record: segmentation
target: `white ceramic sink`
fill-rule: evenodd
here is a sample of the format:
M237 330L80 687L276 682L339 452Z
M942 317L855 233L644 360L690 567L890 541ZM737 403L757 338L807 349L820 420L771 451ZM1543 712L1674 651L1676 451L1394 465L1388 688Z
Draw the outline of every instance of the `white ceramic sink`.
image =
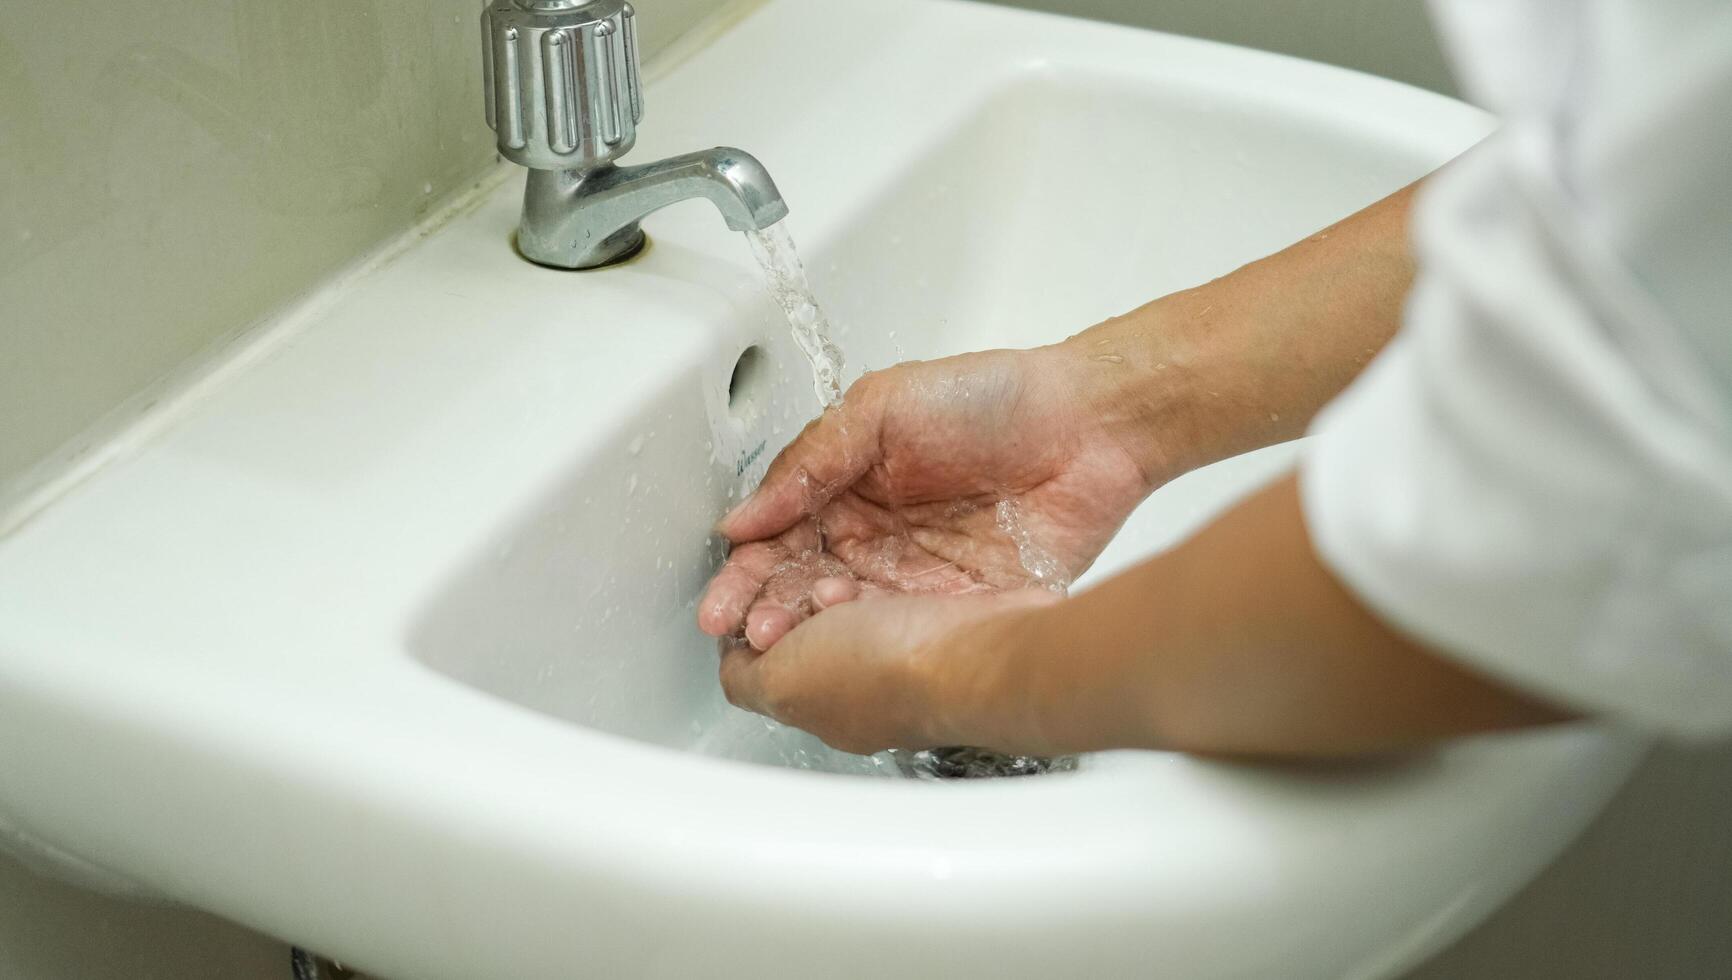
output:
M400 980L649 976L1368 978L1394 974L1484 916L1570 840L1629 772L1641 745L1589 727L1471 741L1381 765L1271 769L1153 753L1107 753L1070 775L943 785L823 774L740 761L778 761L790 748L723 704L691 606L719 555L706 530L734 492L816 407L807 373L762 294L745 246L700 202L650 218L651 249L628 265L581 275L527 265L509 249L522 179L511 175L392 259L310 301L216 387L0 544L0 836L105 883L197 905ZM652 86L636 160L727 142L766 161L793 207L792 226L856 369L967 349L1043 343L1274 249L1425 173L1485 133L1488 120L1462 104L1364 76L1228 47L941 0L777 0ZM1156 494L1101 563L1109 571L1170 542L1293 458L1282 446L1191 475ZM728 401L736 360L753 345L761 352Z

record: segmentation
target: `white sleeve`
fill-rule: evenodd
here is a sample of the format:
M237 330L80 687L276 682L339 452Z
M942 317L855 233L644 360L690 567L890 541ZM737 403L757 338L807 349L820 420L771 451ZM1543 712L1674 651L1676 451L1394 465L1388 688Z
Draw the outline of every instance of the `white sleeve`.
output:
M1509 119L1499 135L1431 181L1421 199L1415 234L1421 270L1400 335L1315 424L1300 475L1307 523L1320 555L1349 588L1389 622L1468 665L1566 705L1684 737L1732 734L1732 165L1732 5L1695 3L1700 22L1645 66L1628 51L1596 50L1591 28L1578 38L1604 76L1540 113ZM1620 65L1645 69L1640 84L1618 85Z

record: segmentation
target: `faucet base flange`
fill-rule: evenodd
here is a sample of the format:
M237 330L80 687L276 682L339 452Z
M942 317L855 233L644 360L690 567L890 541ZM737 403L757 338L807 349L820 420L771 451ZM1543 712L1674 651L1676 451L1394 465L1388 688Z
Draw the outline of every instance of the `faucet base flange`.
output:
M565 271L584 271L602 268L626 262L636 257L648 245L648 238L639 225L635 223L608 236L595 248L581 252L583 259L575 264L572 258L580 252L571 249L557 249L546 251L526 247L521 230L513 236L513 245L520 256L534 264L547 268Z

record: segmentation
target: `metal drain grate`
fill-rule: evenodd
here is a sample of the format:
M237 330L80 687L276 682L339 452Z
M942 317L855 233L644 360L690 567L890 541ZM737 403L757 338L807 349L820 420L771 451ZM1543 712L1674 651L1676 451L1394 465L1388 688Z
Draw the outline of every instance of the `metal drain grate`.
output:
M945 747L910 752L896 751L892 753L903 773L920 779L937 780L1011 777L1039 775L1051 772L1074 771L1077 766L1077 758L1073 756L1050 758L1009 755L982 748L962 747Z
M291 960L292 980L367 980L362 975L334 961L317 956L297 947L291 949Z

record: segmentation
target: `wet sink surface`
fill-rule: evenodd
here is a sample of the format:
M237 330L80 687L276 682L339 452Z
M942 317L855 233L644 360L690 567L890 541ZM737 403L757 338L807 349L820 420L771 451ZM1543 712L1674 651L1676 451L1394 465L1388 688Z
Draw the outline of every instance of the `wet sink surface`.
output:
M1569 840L1627 774L1641 747L1593 728L1463 742L1412 760L1320 770L1266 770L1154 753L1108 753L1075 774L957 786L846 778L745 762L781 760L720 701L711 646L692 628L691 605L720 554L708 526L816 407L808 374L761 289L746 247L700 202L649 219L650 249L627 265L582 275L531 267L508 248L521 188L512 175L401 254L316 298L172 425L0 542L0 839L25 842L93 880L189 902L395 978L753 975L949 976L1379 977L1400 969L1483 916ZM1196 41L939 0L777 0L652 86L637 159L726 142L763 158L792 204L791 226L855 370L975 348L1041 344L1277 248L1420 176L1484 134L1488 120L1453 101L1351 73ZM1174 482L1139 510L1094 575L1164 547L1293 459L1290 445L1230 461Z

